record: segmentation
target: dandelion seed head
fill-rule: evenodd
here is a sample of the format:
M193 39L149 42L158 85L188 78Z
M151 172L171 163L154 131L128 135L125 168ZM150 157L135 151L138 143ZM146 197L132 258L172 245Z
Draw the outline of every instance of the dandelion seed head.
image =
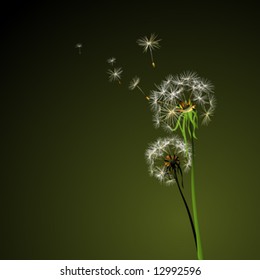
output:
M147 149L145 154L147 161L149 174L153 176L161 182L167 184L171 184L175 183L175 174L169 170L165 164L165 158L169 157L169 155L173 155L177 156L180 161L180 166L182 166L186 172L191 166L191 150L190 146L184 143L179 137L175 136L176 137L161 138L149 145L148 149Z
M169 75L160 83L162 84L155 85L155 89L151 93L151 97L150 104L152 111L160 117L160 125L170 131L169 127L167 125L173 130L177 124L177 120L185 116L185 114L190 114L190 118L195 118L194 115L203 115L203 124L208 123L216 106L216 101L213 92L213 85L207 80L199 77L197 73L189 71L187 71L177 75Z

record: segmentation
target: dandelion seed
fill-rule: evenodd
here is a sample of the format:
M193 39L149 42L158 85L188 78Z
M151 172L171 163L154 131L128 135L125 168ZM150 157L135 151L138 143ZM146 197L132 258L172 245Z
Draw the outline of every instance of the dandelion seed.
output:
M171 74L167 76L164 82L165 82L166 85L168 85L172 82L173 78L173 76Z
M204 78L201 79L201 83L200 85L202 90L207 93L212 92L213 92L214 87L211 82Z
M172 127L171 126L164 122L162 125L162 128L168 133L172 133L173 131Z
M152 91L152 92L149 99L150 104L152 111L156 112L156 114L160 113L160 109L159 98L156 92Z
M210 110L205 111L201 114L202 120L202 124L204 125L208 125L211 120L211 118L213 115L213 110L209 109Z
M210 108L213 112L214 111L216 107L216 102L217 104L216 100L215 95L214 97L211 93L209 96L209 102Z
M173 86L169 86L169 88L165 97L165 102L169 103L173 103L177 100L180 99L180 95L182 91L180 89Z
M107 72L109 75L109 80L110 82L117 81L118 81L119 84L121 84L121 75L123 71L121 68L114 68L113 70L109 69Z
M175 124L179 117L180 113L176 104L165 104L162 108L160 114L161 117L163 121L164 122L170 126L170 127L174 127Z
M149 100L149 98L144 92L139 85L140 81L140 78L136 76L131 80L131 81L129 85L129 89L132 90L134 90L136 88L142 93L147 100Z
M204 94L200 91L196 91L198 92L194 93L193 101L199 103L197 104L203 105L208 102L209 102L208 100L208 96L206 95L202 95Z
M157 35L153 34L151 34L149 40L147 36L145 36L142 38L137 40L137 44L142 47L144 48L144 52L147 52L149 50L151 58L152 65L155 69L155 63L153 57L153 50L158 49L160 48L160 44L158 43L162 40L161 39L157 39L156 41Z
M79 52L80 55L81 53L81 49L83 45L81 43L77 43L75 47L76 48L78 48Z
M157 90L152 92L155 94L157 94L158 98L160 99L164 97L167 93L167 92L169 85L167 85L164 83L162 83L162 84L158 86L159 85L155 85L157 89Z
M161 182L167 181L165 182L168 183L170 182L168 181L172 181L172 178L167 178L167 174L164 167L155 167L154 172L154 176Z
M155 128L159 128L161 124L161 121L159 115L158 114L153 116L153 121Z
M180 80L184 81L182 82L185 83L189 83L197 79L198 77L197 73L195 72L190 71L186 71L179 75Z
M129 85L129 89L132 90L134 90L137 86L138 88L138 84L140 83L140 78L136 76L131 80L131 81Z
M116 58L112 57L108 59L107 58L107 62L113 66L115 64L116 60Z

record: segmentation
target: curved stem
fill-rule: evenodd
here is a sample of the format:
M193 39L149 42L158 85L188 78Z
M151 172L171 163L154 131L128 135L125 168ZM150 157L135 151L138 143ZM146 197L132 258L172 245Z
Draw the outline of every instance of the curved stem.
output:
M196 201L195 184L195 169L194 146L194 140L193 133L191 137L192 145L192 159L191 178L191 187L192 205L193 215L197 241L197 257L199 260L203 260L203 253L201 239L200 234L198 217Z
M192 216L190 212L189 208L182 191L178 180L177 174L173 177L175 177L176 182L178 186L178 188L184 203L186 208L186 210L188 214L190 222L192 229L193 234L196 248L197 250L197 242L196 233L193 221Z

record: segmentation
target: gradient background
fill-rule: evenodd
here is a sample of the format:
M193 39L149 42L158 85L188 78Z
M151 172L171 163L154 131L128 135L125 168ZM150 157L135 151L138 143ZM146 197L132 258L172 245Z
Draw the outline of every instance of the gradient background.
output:
M148 175L144 154L149 143L165 135L165 131L153 128L151 111L139 91L130 92L127 87L130 80L135 74L141 77L141 86L147 93L168 74L175 74L191 69L214 83L218 106L214 118L208 127L201 127L196 144L196 176L198 209L205 259L260 259L260 228L259 131L259 48L258 9L252 4L221 5L210 2L206 5L174 2L170 5L161 1L155 5L149 2L122 2L120 7L112 2L105 5L88 6L84 1L61 5L13 1L1 10L1 144L0 245L0 259L195 259L196 255L189 221L176 186L171 188L163 186ZM149 56L135 43L137 39L154 32L162 38L161 49L154 52L157 69L152 69ZM108 82L107 70L109 66L106 61L110 56L116 56L118 65L124 68L122 85ZM185 175L185 194L190 202L189 175ZM83 44L82 55L74 47L79 42Z

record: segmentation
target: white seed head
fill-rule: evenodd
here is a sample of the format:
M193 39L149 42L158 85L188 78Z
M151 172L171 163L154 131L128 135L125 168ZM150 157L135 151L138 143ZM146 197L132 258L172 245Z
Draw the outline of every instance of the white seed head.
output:
M151 108L155 115L159 116L160 122L157 123L167 128L165 129L170 131L169 125L173 129L176 124L178 119L188 112L195 110L199 115L203 114L203 124L208 123L216 106L216 100L213 94L213 85L205 79L201 78L195 72L187 71L178 75L168 75L159 85L155 85L155 90L151 91L150 104Z
M175 181L174 174L166 169L165 162L165 157L171 155L175 155L179 157L181 167L186 171L190 170L191 164L191 149L189 145L184 143L179 137L175 136L170 138L161 138L154 142L150 144L145 154L147 161L149 174L155 177L161 182L168 184L173 184Z

